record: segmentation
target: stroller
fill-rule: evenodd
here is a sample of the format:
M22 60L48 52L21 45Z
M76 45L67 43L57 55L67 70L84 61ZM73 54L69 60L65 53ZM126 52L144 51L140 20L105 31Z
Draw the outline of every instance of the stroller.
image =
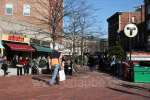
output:
M35 60L34 59L31 65L32 70L32 74L39 74L39 70L37 61Z

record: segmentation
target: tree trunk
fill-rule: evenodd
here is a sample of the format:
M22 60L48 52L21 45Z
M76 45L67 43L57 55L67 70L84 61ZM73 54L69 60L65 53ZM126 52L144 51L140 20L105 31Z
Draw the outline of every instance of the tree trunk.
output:
M53 50L55 50L56 40L57 39L53 38Z
M82 32L81 45L81 67L83 67L83 37L84 31L83 26L81 32L82 30Z
M72 46L73 44L72 48L73 52L72 55L73 59L73 63L75 63L75 36L73 34L73 42Z
M73 42L73 48L72 46L73 52L72 56L73 58L73 63L75 63L75 37L76 27L74 22L73 28L74 26L73 35L73 40L72 38Z

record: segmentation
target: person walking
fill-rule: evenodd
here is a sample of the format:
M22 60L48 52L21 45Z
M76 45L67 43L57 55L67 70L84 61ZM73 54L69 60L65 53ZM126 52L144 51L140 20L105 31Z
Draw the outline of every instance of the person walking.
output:
M93 71L94 61L93 55L90 55L88 61L89 67L91 71Z
M59 81L57 75L58 71L60 70L62 66L61 65L61 59L62 61L61 53L55 50L52 50L54 51L50 53L49 62L49 66L52 71L52 79L50 80L50 84L48 85L53 86L56 79L56 85L59 85Z
M103 71L103 59L100 55L99 58L99 71Z
M72 57L69 58L70 62L69 66L68 70L69 69L68 73L71 77L72 75L72 70L73 72L72 68L73 60L70 58Z
M88 68L88 58L86 54L84 57L84 67L87 68Z
M8 75L8 71L7 73L8 69L8 64L7 57L5 56L3 56L3 60L1 61L2 63L2 67L1 68L4 72L4 76Z

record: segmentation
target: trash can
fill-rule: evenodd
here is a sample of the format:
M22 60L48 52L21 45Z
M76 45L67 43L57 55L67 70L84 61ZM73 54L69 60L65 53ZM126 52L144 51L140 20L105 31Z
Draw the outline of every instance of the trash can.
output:
M148 83L150 83L150 66L142 66L138 64L134 65L134 82Z

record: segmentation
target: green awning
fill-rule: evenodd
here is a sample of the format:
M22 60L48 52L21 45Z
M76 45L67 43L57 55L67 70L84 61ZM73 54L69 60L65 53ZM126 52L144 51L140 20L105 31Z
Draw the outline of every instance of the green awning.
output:
M52 52L52 49L47 47L39 46L37 46L33 45L33 47L37 50L35 51L44 52Z

